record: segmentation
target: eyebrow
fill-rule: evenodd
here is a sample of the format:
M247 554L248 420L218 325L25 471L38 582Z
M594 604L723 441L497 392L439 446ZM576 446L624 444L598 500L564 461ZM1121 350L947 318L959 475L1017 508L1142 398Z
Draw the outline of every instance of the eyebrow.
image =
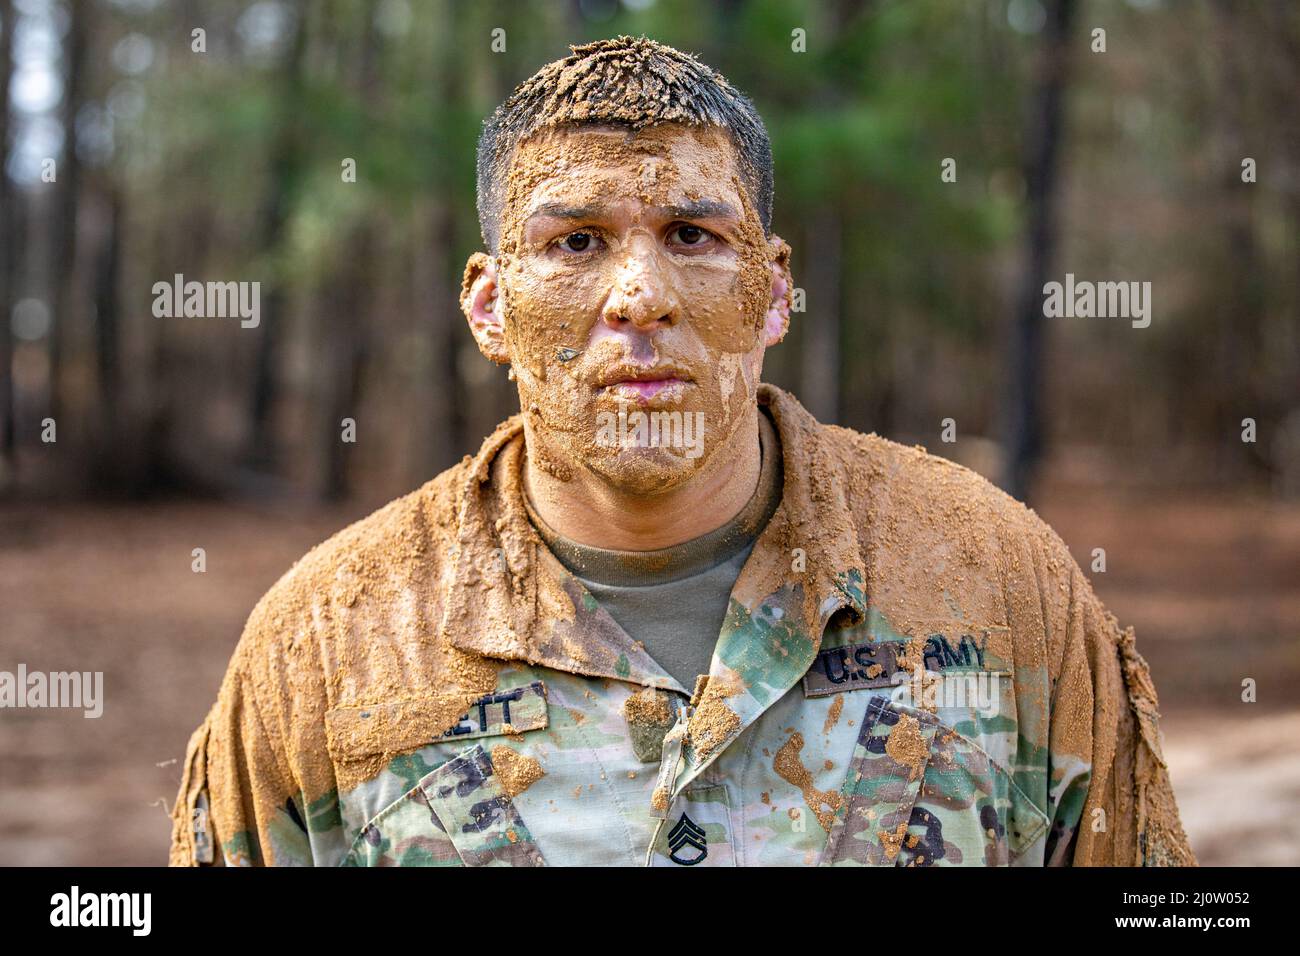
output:
M737 213L733 206L725 202L707 199L702 199L689 202L683 205L676 205L663 207L665 212L673 218L682 219L737 218Z
M707 199L690 201L685 204L662 207L663 212L675 219L737 218L737 213L733 206L725 202ZM567 220L583 220L595 218L605 211L605 207L597 205L571 206L560 203L545 203L534 209L527 219L546 217Z
M559 203L547 203L539 206L530 213L529 220L542 216L561 219L576 220L592 218L604 210L601 206L570 206Z

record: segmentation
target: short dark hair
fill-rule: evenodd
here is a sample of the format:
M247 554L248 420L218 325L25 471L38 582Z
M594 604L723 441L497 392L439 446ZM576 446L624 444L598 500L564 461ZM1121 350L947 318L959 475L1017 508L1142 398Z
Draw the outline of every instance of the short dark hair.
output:
M727 131L736 151L742 175L765 231L770 234L773 197L773 169L769 136L753 103L698 58L644 37L619 37L571 47L571 55L546 65L524 82L485 120L477 151L477 208L484 241L490 252L497 253L505 191L503 180L517 143L541 129L590 125L623 126L634 130L665 123L714 126Z

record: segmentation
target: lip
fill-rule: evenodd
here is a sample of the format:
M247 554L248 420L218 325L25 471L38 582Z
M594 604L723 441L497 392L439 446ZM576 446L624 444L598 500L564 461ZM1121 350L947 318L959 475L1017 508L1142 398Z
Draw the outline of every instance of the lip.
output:
M604 390L620 396L629 396L640 401L648 401L673 386L685 384L684 380L676 377L658 379L639 379L619 381L605 386Z
M679 391L691 381L684 371L672 365L664 365L651 368L624 366L612 367L598 379L597 386L599 391L610 393L620 398L644 402L670 390Z

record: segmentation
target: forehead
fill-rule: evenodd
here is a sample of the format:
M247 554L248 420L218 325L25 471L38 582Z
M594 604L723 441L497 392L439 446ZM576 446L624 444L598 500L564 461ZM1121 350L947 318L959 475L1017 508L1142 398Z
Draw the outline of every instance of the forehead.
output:
M663 124L636 131L621 127L587 126L542 131L519 144L512 159L507 204L516 215L526 215L528 209L553 201L589 204L621 198L633 198L647 204L681 203L686 200L715 199L749 211L749 203L744 203L736 152L728 135L721 128Z

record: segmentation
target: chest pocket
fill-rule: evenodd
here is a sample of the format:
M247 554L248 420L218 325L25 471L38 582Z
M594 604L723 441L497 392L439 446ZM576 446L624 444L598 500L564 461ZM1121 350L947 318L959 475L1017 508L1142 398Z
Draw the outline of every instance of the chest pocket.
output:
M864 717L820 865L919 866L942 865L1006 865L1016 862L1041 841L1047 829L1048 819L1016 785L1009 774L971 741L940 723L932 714L873 695Z
M371 819L358 836L344 864L354 866L418 866L422 865L511 866L541 866L545 864L531 834L494 769L490 755L476 743L420 780L416 787Z
M517 732L546 727L545 692L539 682L514 691L500 692L481 699L451 730L442 731L445 718L428 703L408 701L332 711L326 717L332 758L338 763L368 760L423 740L437 744L394 759L371 784L388 793L385 807L365 822L344 861L344 866L542 866L543 858L486 746L506 722ZM487 705L503 705L514 704L506 718L478 717ZM449 759L437 760L436 754L459 742L467 744ZM404 772L417 765L424 772L411 787L412 777L393 769L400 764ZM407 783L394 789L390 786L404 776Z

